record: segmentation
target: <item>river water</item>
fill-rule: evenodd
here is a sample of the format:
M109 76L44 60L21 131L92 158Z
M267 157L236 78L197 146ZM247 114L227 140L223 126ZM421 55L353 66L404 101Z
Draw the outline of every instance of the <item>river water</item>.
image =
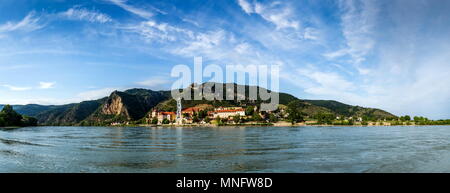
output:
M0 129L0 172L199 172L357 172L450 172L450 126L393 126L389 127L238 127L192 128L118 127L30 127L14 129Z

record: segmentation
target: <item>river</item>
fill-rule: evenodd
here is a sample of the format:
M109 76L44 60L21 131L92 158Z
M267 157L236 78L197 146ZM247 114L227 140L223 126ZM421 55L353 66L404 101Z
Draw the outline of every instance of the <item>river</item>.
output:
M153 173L164 172L331 172L349 172L353 173L370 172L450 172L450 126L401 126L379 127L226 127L202 128L109 127L29 127L14 129L0 129L0 172L149 172Z

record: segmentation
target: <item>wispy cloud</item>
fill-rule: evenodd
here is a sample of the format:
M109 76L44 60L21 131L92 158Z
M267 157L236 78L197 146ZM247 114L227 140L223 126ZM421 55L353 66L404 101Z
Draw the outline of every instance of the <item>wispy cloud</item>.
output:
M54 87L56 83L54 82L39 82L39 87L37 88L43 89L47 89L54 88Z
M273 23L277 29L290 28L299 29L300 25L300 22L294 18L293 10L289 7L279 2L274 2L269 4L265 4L254 1L254 3L251 3L245 0L239 0L238 3L244 11L248 14L255 13L259 15L264 19L269 22Z
M245 13L250 14L255 12L254 9L254 8L253 4L250 3L246 0L238 0L238 3Z
M152 77L154 78L147 79L143 81L136 82L137 85L146 87L153 88L163 86L168 87L166 86L170 86L166 84L170 83L170 82L167 78L163 77Z
M122 90L122 88L110 87L106 88L104 88L92 90L82 92L78 94L76 99L73 100L77 101L90 100L94 100L102 98L110 95L113 91L118 90Z
M15 22L11 22L11 21L4 24L0 25L0 33L5 32L20 31L24 31L28 32L37 30L43 28L45 25L40 22L40 17L37 17L34 11L32 11L27 14L21 21Z
M346 41L344 46L339 49L339 50L323 54L329 59L334 59L348 55L351 57L351 63L358 67L366 60L367 56L371 52L375 45L374 34L374 27L376 20L378 10L377 9L376 2L371 0L365 1L351 1L341 0L338 5L343 12L341 16L342 29L342 33ZM365 70L360 72L366 72Z
M180 41L187 38L191 38L195 35L192 31L171 25L167 23L159 23L153 20L149 20L147 21L141 22L137 25L130 25L123 27L118 28L120 29L137 33L141 35L147 42L165 42L169 41L171 42L176 41Z
M26 91L32 89L31 87L22 87L14 86L7 84L3 84L5 85L0 85L7 88L12 91Z
M103 13L97 12L99 11L84 9L86 8L73 7L64 12L59 13L60 16L71 20L80 20L92 22L103 23L110 22L112 21L111 17Z
M148 19L154 15L153 12L139 8L129 5L128 5L126 0L104 0L110 2L116 5L129 12L139 16L143 18Z

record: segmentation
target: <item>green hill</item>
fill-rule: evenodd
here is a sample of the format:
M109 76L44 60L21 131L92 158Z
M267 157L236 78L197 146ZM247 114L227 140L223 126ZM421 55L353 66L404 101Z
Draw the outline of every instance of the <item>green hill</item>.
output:
M371 120L384 119L391 119L396 118L396 116L390 113L380 109L370 108L366 108L358 106L354 106L342 103L332 100L304 100L304 101L313 105L325 108L330 110L336 114L343 116L350 117L350 116L361 117Z
M138 88L124 91L114 91L107 97L101 99L64 105L50 105L50 106L30 104L31 105L19 105L15 106L18 112L30 116L35 116L41 125L96 125L109 124L114 122L137 121L145 116L154 108L165 111L176 111L176 102L171 96L171 91L154 91L147 89L136 89ZM286 93L279 93L279 104L286 105L295 100L300 100L299 111L308 117L313 117L318 114L332 114L336 116L354 117L363 117L368 120L375 119L389 119L396 118L395 115L379 109L359 107L346 104L331 100L302 100ZM192 107L201 104L208 104L217 107L242 106L240 107L253 106L258 106L263 102L268 102L260 99L252 100L248 97L250 88L254 88L258 90L269 91L263 88L252 86L245 86L245 100L236 100L237 92L236 84L222 84L225 94L227 86L235 86L234 93L235 100L182 100L183 108ZM190 93L194 94L193 89ZM217 88L213 87L213 91ZM191 89L196 88L191 86Z

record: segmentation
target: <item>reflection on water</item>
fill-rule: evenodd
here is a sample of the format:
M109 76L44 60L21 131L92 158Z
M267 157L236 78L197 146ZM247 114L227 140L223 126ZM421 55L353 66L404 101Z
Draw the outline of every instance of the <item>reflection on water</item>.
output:
M228 127L205 128L109 127L33 127L10 130L0 130L0 172L450 172L450 127L446 126L400 127Z

